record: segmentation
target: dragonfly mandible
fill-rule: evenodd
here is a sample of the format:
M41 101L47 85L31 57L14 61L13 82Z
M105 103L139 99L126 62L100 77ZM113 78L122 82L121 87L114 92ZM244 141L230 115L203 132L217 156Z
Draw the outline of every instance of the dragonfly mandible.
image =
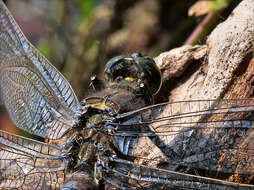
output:
M161 82L160 72L151 58L135 53L128 56L119 56L110 60L105 67L105 81L92 80L91 84L99 91L79 102L71 86L61 73L42 55L37 51L25 37L4 3L0 0L0 83L1 97L13 122L21 129L49 140L48 144L12 134L4 131L0 131L0 189L60 189L64 190L83 189L208 189L254 189L253 184L229 182L230 176L239 175L246 180L253 175L253 162L254 156L250 145L252 141L251 135L245 135L252 132L253 126L252 112L254 109L254 99L218 100L205 100L169 102L152 105L152 96L159 90Z

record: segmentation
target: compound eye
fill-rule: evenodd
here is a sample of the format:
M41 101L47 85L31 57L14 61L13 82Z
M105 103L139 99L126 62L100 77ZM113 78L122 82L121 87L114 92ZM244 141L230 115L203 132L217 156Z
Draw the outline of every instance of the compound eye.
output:
M135 61L142 69L144 74L143 75L143 83L148 86L149 89L152 94L155 94L160 90L162 81L161 77L161 73L155 62L151 57L147 56L143 56L140 54L135 53L134 56L137 56L135 57ZM132 55L133 57L133 54Z
M128 56L118 56L111 59L107 62L104 72L105 79L108 81L114 82L119 81L119 79L131 82L138 84L142 84L146 87L150 94L156 94L159 90L161 86L161 73L159 69L153 59L147 56L143 56L139 53L134 53Z
M115 81L116 78L120 76L121 76L121 72L124 68L123 69L124 65L122 65L122 61L123 63L124 61L125 56L117 56L112 58L106 63L104 71L104 77L106 81L111 81L111 82Z

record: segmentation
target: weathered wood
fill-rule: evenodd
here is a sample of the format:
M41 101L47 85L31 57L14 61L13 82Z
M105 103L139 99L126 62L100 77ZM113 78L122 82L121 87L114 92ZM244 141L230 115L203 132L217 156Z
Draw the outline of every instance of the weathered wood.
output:
M163 53L157 57L155 59L157 63L163 72L163 76L164 80L170 80L175 77L178 77L179 81L179 85L171 92L169 99L172 100L203 99L233 98L244 98L251 97L253 87L251 85L253 68L253 59L254 25L254 5L253 0L243 0L226 20L217 26L210 35L205 45L201 46L185 46ZM200 67L197 67L192 70L188 69L194 61L200 61ZM187 75L188 79L181 81L181 77L183 78Z
M251 98L245 101L253 104L254 88L254 61L253 54L254 50L253 46L254 42L254 5L253 0L243 0L226 20L217 26L210 35L207 40L206 45L198 46L185 46L163 53L154 59L162 71L164 83L171 80L178 82L171 91L169 97L170 101L186 100L223 99L240 99ZM214 128L208 129L206 124L203 128L195 129L186 140L187 151L189 149L198 155L200 152L205 151L205 147L214 142L220 145L220 143L232 147L236 150L245 150L240 152L225 151L212 159L218 162L210 165L208 160L199 161L210 168L214 166L216 171L232 169L232 175L226 180L243 183L252 183L254 166L253 161L253 129L235 129L227 131ZM217 114L205 118L201 116L195 118L195 121L212 121L226 118L230 119L227 114ZM177 143L180 135L176 136L169 141L169 138L161 141L177 150L182 148ZM242 113L231 114L230 117L245 118L253 117L250 113L246 114ZM243 171L251 171L248 176L237 175ZM191 159L186 152L182 154L185 160ZM214 108L220 108L222 105L208 105ZM157 152L163 159L163 154L156 149L152 151ZM170 111L165 109L162 114L162 117ZM172 130L183 130L177 127ZM191 108L195 111L199 108ZM195 68L191 64L196 64ZM183 107L184 110L189 108Z

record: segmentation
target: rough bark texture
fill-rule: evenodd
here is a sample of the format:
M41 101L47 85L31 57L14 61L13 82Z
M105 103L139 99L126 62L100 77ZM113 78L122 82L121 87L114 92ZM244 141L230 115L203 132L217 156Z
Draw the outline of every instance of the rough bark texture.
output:
M164 86L168 86L171 91L169 97L169 101L188 100L198 100L211 99L215 100L224 99L242 99L249 98L248 102L253 105L254 85L254 60L253 56L254 30L254 5L253 0L243 0L226 20L217 26L210 35L207 40L206 45L193 46L183 46L161 54L154 59L162 71L164 82ZM246 154L237 154L229 151L220 154L213 160L217 160L218 164L213 163L208 167L212 168L213 164L218 172L222 168L234 168L231 173L234 174L226 179L228 180L243 183L253 183L253 134L253 128L246 131L237 130L226 133L222 130L215 129L215 127L196 130L188 136L189 148L193 152L200 152L205 151L207 144L215 142L221 144L228 145L241 150L246 150ZM161 141L170 146L180 148L177 143L177 135ZM218 120L222 118L227 118L227 114L210 115L205 121L209 121ZM251 171L247 177L242 177L237 175L237 171ZM214 108L219 108L224 106L222 101L219 106L214 100L214 105L208 105ZM231 116L239 118L247 118L246 114L239 117L239 113ZM204 117L195 117L195 121L204 121ZM166 115L171 111L169 106L169 110L165 109L162 114ZM175 115L180 110L180 114L184 111L176 108ZM181 108L187 111L188 109L187 104ZM192 110L199 110L199 108L191 107ZM185 150L185 159L189 159L186 152ZM239 139L239 133L244 133ZM160 151L153 149L159 155ZM172 130L181 130L179 127ZM200 163L204 162L200 159ZM189 118L186 118L187 123Z
M163 53L154 59L163 72L163 76L164 82L177 78L181 82L174 88L169 97L170 100L205 99L232 98L248 98L252 97L252 86L251 82L252 78L253 56L254 28L254 5L253 0L243 0L239 5L232 13L227 20L218 25L210 35L205 46L185 46ZM198 67L191 67L191 65L198 62ZM182 77L185 79L183 83Z

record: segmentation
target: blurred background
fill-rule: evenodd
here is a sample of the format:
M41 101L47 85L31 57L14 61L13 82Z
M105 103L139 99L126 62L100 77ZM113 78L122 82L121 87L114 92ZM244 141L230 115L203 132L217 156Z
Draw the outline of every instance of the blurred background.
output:
M89 84L90 77L94 74L103 77L102 75L105 63L111 58L117 55L125 55L134 52L139 52L154 57L165 51L187 44L204 44L207 37L212 29L220 22L224 21L232 10L241 0L213 0L209 1L183 0L70 0L5 0L5 2L27 38L33 44L38 48L41 53L49 59L51 63L55 65L71 84L77 96L80 100L90 93ZM0 108L0 128L6 130L20 134L21 132L14 127L3 107Z

